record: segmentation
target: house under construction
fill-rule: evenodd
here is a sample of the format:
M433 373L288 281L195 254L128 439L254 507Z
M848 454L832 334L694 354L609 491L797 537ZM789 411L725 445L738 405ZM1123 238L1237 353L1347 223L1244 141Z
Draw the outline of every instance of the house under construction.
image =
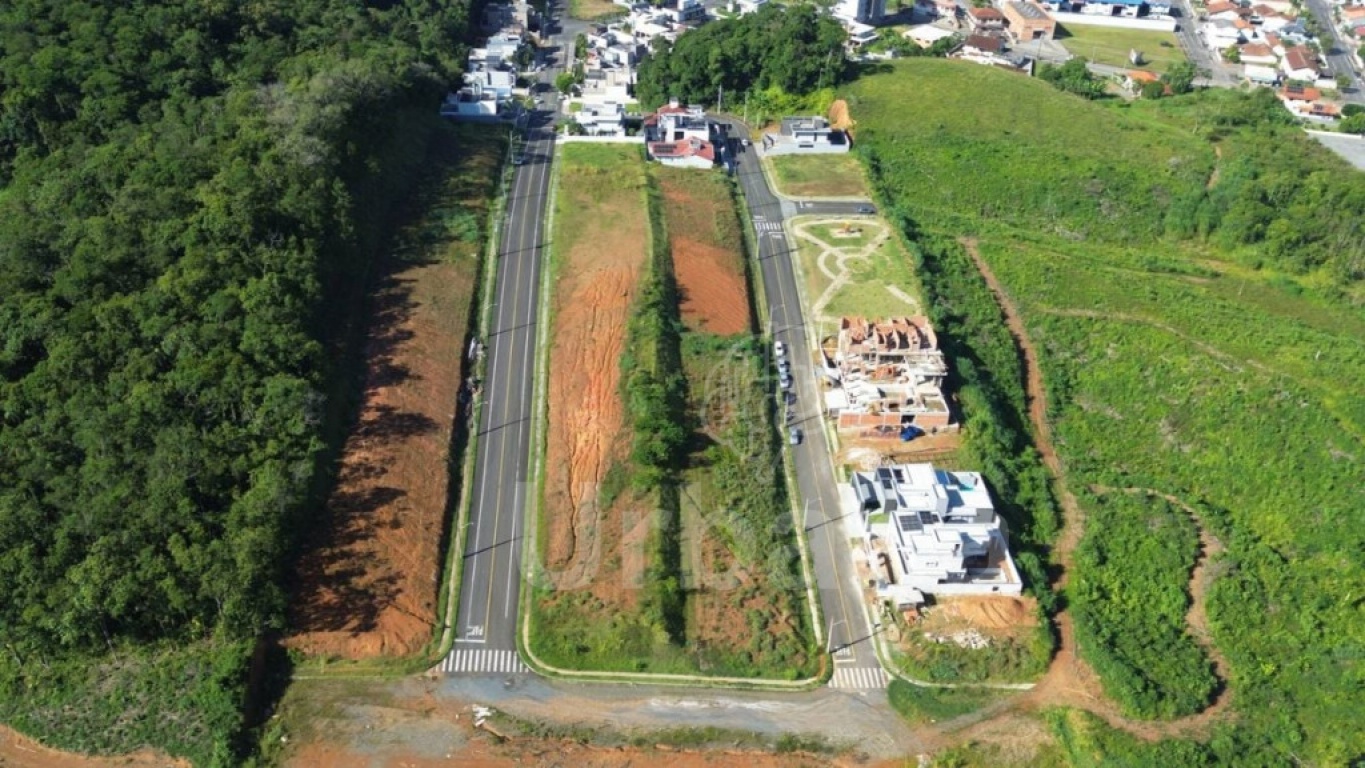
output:
M914 316L872 320L861 317L842 317L834 350L825 350L823 370L829 385L824 394L826 411L834 419L840 435L864 438L900 438L911 428L927 433L957 429L941 389L948 369L927 317Z

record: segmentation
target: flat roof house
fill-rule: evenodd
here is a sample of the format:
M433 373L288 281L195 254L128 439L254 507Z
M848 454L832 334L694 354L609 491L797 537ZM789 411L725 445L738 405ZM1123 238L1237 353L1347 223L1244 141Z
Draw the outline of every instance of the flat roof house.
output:
M851 145L847 136L843 131L832 128L824 117L817 116L803 117L782 117L779 134L766 134L763 138L763 150L770 155L799 154L819 154L842 153L849 151Z
M844 512L860 526L865 551L876 575L876 594L900 608L922 603L925 595L1019 595L1023 585L1008 549L1006 532L982 476L976 472L938 470L930 463L913 463L853 473L846 488L841 490Z

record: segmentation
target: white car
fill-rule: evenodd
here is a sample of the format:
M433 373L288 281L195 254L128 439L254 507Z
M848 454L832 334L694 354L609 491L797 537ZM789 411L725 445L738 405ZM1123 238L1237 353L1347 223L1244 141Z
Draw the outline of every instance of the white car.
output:
M774 355L780 359L786 356L786 349L785 344L781 341L776 341L774 344Z

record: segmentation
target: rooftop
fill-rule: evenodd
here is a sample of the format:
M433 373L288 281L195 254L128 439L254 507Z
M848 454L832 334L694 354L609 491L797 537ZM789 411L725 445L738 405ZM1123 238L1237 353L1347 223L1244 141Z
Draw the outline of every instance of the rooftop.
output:
M693 138L687 140L672 142L654 142L649 145L649 153L657 158L677 158L700 157L714 163L715 159L714 146L708 141Z
M1022 17L1032 20L1046 20L1049 18L1046 12L1039 6L1029 2L1023 2L1015 0L1009 4L1011 8Z

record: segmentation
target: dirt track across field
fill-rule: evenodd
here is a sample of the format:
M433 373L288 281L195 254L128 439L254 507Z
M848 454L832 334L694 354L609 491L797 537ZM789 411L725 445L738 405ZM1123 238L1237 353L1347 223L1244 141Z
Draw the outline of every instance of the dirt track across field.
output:
M550 570L566 576L566 584L596 579L605 547L624 528L620 521L600 519L614 510L598 510L597 503L602 485L614 463L624 461L629 445L621 382L621 364L629 315L646 267L649 228L643 191L644 173L642 162L614 162L607 171L587 161L576 164L565 161L560 184L561 203L557 201L555 286L553 290L553 325L550 337L548 407L543 518L547 533L545 557Z
M1055 615L1059 640L1057 652L1048 670L1032 690L1016 699L1013 706L1001 711L1001 716L1007 717L1013 708L1038 709L1055 706L1071 706L1092 712L1114 726L1146 740L1188 736L1204 732L1211 723L1224 715L1226 695L1209 708L1195 715L1163 723L1135 720L1123 716L1113 701L1104 695L1096 673L1078 656L1071 616L1065 609ZM1009 330L1021 352L1026 374L1026 395L1037 448L1052 476L1063 511L1063 527L1053 551L1055 561L1061 570L1055 589L1063 590L1069 579L1073 554L1085 526L1084 511L1068 489L1066 474L1053 444L1047 414L1046 394L1037 352L1030 341L1018 309L977 249L975 240L963 239L962 244L991 290L1005 317ZM988 729L996 716L976 723L958 736L969 737L972 732Z

